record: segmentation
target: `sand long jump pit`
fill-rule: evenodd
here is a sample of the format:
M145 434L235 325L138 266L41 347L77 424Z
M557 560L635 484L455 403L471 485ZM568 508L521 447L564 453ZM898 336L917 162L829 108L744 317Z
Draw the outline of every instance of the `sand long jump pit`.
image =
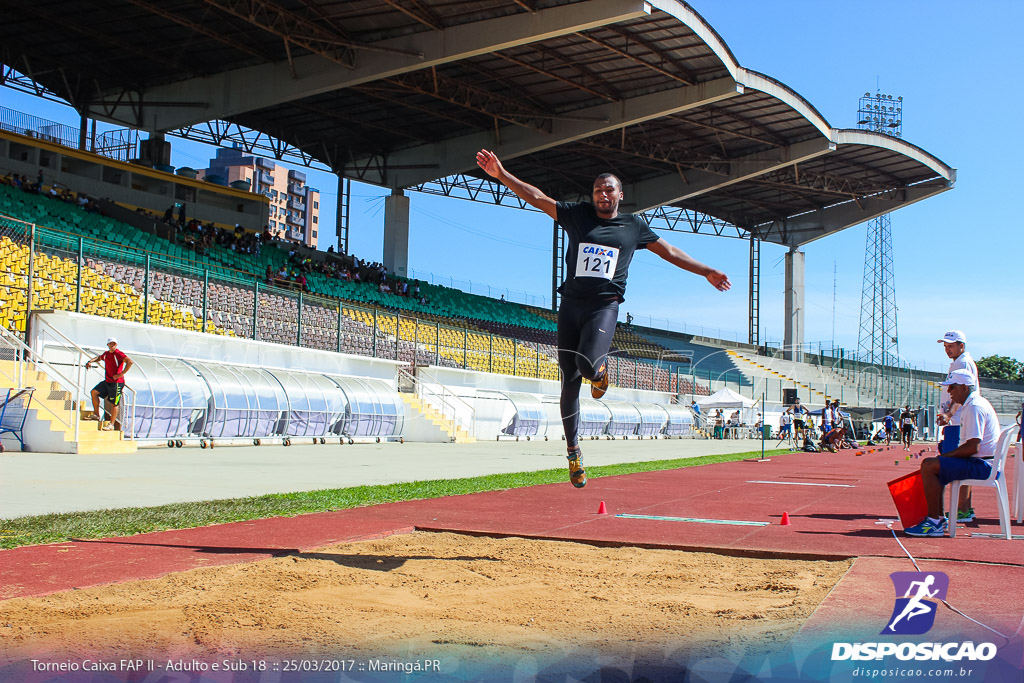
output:
M848 569L852 561L753 559L675 550L595 546L571 542L475 536L418 531L243 564L190 570L155 579L68 591L39 598L15 598L0 603L0 640L5 667L34 658L47 662L138 658L166 669L168 662L240 662L247 667L332 666L337 672L324 680L339 680L338 664L293 664L341 660L341 670L358 679L368 667L426 661L445 677L472 679L474 669L502 675L535 675L558 663L584 657L629 667L645 661L667 669L728 652L750 655L786 643Z

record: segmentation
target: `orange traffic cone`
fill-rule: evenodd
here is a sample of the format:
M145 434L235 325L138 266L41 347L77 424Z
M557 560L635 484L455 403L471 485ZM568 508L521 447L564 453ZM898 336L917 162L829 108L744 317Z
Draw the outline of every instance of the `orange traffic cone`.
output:
M599 507L597 514L604 515L608 514L607 512L606 505L604 501L601 501Z
M780 524L780 525L787 526L791 525L791 523L789 517L788 512L783 512L782 517Z

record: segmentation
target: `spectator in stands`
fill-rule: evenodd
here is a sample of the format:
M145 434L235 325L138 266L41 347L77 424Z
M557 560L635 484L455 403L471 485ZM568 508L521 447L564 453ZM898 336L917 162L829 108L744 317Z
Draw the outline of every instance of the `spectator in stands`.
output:
M499 302L504 303L506 303L505 295L503 293L500 297Z
M110 417L109 421L101 428L105 431L114 430L121 401L122 393L125 384L124 377L133 364L132 360L122 351L117 348L117 339L111 336L107 341L108 350L87 361L86 370L91 369L92 365L103 361L105 371L104 380L98 383L91 391L91 395L94 409L93 413L83 419L95 421L102 421L99 407L100 397L104 398L108 406L106 410Z
M609 172L598 176L592 186L592 202L560 203L507 172L496 155L486 149L476 154L476 162L483 171L503 184L525 202L549 215L566 231L568 237L567 278L559 289L562 299L558 320L558 355L561 378L560 410L565 434L570 482L579 489L586 485L586 479L578 437L580 388L584 377L591 381L591 395L601 399L609 385L606 359L616 327L619 304L623 301L629 266L636 248L646 248L678 267L705 277L716 288L724 292L732 286L726 275L699 262L654 234L641 216L619 213L619 204L623 197L621 180Z
M632 328L632 323L634 318L630 312L627 312L626 317L626 325L627 329L631 330Z
M412 294L414 298L420 298L420 286L418 280L417 280L414 286L414 288Z
M986 461L995 455L1000 430L998 418L991 404L977 393L977 375L966 368L959 368L950 372L946 380L941 383L952 402L957 405L960 418L959 443L955 449L944 451L940 456L927 458L922 461L920 468L928 510L928 517L917 525L904 530L907 535L940 537L945 534L949 520L942 517L942 496L945 485L953 481L967 479L985 479L991 474L991 465ZM957 507L955 524L973 521L974 517L969 488L965 486L960 491L968 490L967 496L961 495Z
M912 445L913 433L915 428L916 418L915 414L910 410L910 406L906 405L900 416L900 425L903 445L905 450L909 451Z
M305 292L309 291L305 275L300 271L295 278L295 281L298 285L301 290Z

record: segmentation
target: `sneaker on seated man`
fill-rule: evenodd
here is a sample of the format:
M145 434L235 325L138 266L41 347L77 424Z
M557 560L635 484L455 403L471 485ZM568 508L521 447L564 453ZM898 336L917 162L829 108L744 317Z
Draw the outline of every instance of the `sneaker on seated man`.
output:
M928 517L918 525L905 529L906 534L912 536L944 536L948 523L942 514L942 499L945 485L953 481L968 479L985 479L991 474L991 466L987 460L994 457L1000 432L998 418L991 404L977 393L975 384L976 380L970 370L957 370L950 372L947 381L940 383L946 387L952 400L961 405L959 447L940 456L927 458L922 461L920 469L928 510ZM960 499L957 514L957 521L973 520L973 510L969 493Z

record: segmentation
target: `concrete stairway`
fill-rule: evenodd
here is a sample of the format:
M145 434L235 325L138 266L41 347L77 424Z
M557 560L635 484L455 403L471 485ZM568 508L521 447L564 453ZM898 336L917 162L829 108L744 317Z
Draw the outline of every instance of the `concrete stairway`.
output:
M459 425L454 425L454 432L452 420L446 418L431 406L412 393L399 393L407 408L406 427L407 432L414 428L418 431L425 427L422 423L426 422L426 429L439 438L416 439L442 442L461 443L474 443L478 440ZM415 426L409 425L410 419L410 414L424 418Z
M755 384L761 379L773 379L781 381L783 387L792 387L797 388L802 401L807 404L820 406L827 399L840 398L845 405L871 405L873 398L863 392L859 392L857 386L829 368L775 358L767 358L728 348L727 353L732 357L735 363L751 376Z
M78 441L74 437L74 429L64 424L72 422L72 413L77 407L73 396L31 363L25 368L24 387L14 387L9 378L16 376L15 364L11 361L0 361L0 389L33 387L34 391L25 423L23 434L27 448L31 451L88 454L135 453L137 449L134 441L124 440L120 431L101 431L102 422L84 421L80 423ZM81 414L91 413L90 409Z

